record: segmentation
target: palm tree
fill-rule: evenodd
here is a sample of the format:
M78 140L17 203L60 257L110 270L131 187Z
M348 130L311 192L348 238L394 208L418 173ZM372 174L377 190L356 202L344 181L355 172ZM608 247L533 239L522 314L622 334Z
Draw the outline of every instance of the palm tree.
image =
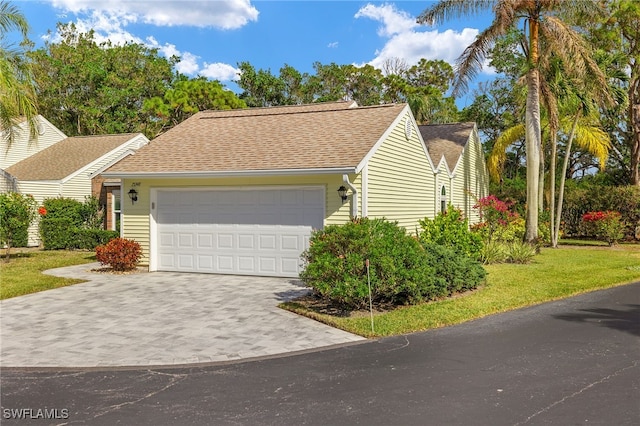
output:
M418 23L433 25L448 19L474 15L492 10L495 16L490 26L480 33L472 44L467 47L457 61L453 92L454 96L468 89L468 81L477 74L494 43L522 22L525 26L521 46L527 61L527 65L524 77L527 89L525 116L525 139L527 172L526 241L533 242L538 238L539 188L540 159L542 139L541 130L540 97L541 93L541 48L549 49L542 53L553 51L563 62L574 64L574 70L577 74L590 72L599 76L604 82L604 77L591 57L590 52L581 36L557 16L563 13L580 13L586 17L600 15L603 9L594 1L537 0L441 0L432 7L424 11L417 19Z
M14 126L22 119L29 121L31 137L37 137L35 118L37 114L36 102L35 85L28 60L27 60L23 46L28 43L27 35L29 28L28 24L24 16L16 7L5 1L0 1L0 129L5 131L4 136L10 144L14 141L16 131ZM23 38L23 44L17 47L6 42L7 33L15 30L19 31Z

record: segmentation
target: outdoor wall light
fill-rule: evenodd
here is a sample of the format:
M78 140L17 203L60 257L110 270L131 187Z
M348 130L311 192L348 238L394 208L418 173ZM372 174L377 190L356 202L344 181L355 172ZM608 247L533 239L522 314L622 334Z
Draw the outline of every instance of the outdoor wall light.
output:
M347 199L347 189L344 187L346 186L340 186L337 190L343 204Z
M133 205L138 199L138 193L135 189L131 189L128 191L128 195L132 202Z

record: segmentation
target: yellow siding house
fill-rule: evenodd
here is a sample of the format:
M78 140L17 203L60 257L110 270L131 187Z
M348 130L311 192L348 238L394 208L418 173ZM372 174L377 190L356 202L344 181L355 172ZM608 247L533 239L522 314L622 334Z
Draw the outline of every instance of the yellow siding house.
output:
M121 234L140 243L151 271L168 271L296 277L300 271L300 253L307 248L312 230L348 221L350 217L383 217L397 222L413 233L420 218L435 216L438 201L436 171L425 142L408 106L401 104L360 107L353 102L331 102L305 105L222 111L204 111L196 114L103 172L101 177L123 179ZM448 186L458 188L456 173L447 171ZM469 161L479 161L484 168L482 157L469 154ZM463 187L465 173L459 171Z

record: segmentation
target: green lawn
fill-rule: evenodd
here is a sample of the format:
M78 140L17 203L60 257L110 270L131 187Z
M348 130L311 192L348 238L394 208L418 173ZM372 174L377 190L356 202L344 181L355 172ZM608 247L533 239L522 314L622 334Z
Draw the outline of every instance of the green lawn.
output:
M78 283L83 280L55 277L41 273L43 270L85 263L96 262L94 252L78 251L27 251L19 253L12 254L10 262L5 262L4 253L0 262L0 299L4 299Z
M314 312L294 303L285 303L282 307L350 332L368 337L396 335L456 324L493 314L570 296L640 280L640 245L622 245L611 248L595 246L562 246L557 249L546 248L528 265L505 264L485 266L488 272L486 285L475 291L449 299L413 306L403 307L375 315L373 334L369 314L346 317L337 317Z

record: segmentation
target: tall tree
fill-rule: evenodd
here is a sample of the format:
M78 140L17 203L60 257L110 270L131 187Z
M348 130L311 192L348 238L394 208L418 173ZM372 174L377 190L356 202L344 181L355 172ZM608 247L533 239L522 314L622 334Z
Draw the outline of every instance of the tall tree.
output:
M46 44L44 48L32 52L34 73L38 86L38 94L41 113L68 135L81 135L134 132L144 132L149 138L154 135L148 130L153 128L155 117L143 108L144 101L164 94L174 79L173 62L176 58L169 60L159 55L157 49L150 49L140 44L130 43L115 45L109 42L96 43L93 32L81 33L72 25L59 24L58 30L62 37L60 42Z
M192 79L181 77L167 90L162 97L158 96L145 100L143 110L152 114L157 118L152 128L147 132L155 136L173 127L199 111L208 110L224 110L242 108L246 108L245 102L238 98L232 91L228 90L218 81L210 81L203 77Z
M624 75L624 79L619 80L620 87L625 87L627 92L626 101L619 105L623 111L622 115L618 109L607 112L610 132L614 143L619 140L622 144L613 147L619 165L625 167L627 176L625 180L634 185L640 185L640 3L636 0L604 0L607 11L602 20L594 21L586 20L589 40L603 52L622 58L618 63L618 68ZM576 18L584 21L580 15Z
M494 43L523 22L525 30L521 46L528 63L524 73L527 90L525 118L525 139L527 172L526 241L533 242L538 239L540 159L542 146L540 102L541 85L540 81L541 39L546 48L551 50L563 60L575 62L577 70L602 76L581 36L558 17L559 13L573 13L578 9L585 17L601 14L601 10L595 2L587 1L537 0L441 0L418 17L418 23L433 25L455 17L470 16L489 11L494 12L494 19L487 29L481 32L473 43L467 47L458 60L456 66L457 75L454 81L454 94L467 90L469 80L477 74Z
M35 85L30 64L26 56L26 47L30 44L28 37L29 26L24 15L18 8L6 1L0 1L0 131L4 131L4 136L8 141L9 145L13 143L16 135L15 125L24 118L29 122L30 134L32 138L37 137L35 117L37 112ZM17 46L8 41L8 35L13 31L18 31L22 38L22 43Z

